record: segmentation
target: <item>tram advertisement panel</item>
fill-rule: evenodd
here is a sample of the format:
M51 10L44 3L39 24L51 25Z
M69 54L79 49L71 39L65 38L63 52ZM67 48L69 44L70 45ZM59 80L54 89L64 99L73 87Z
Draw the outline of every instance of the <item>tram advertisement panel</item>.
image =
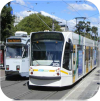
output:
M79 58L78 63L78 76L81 76L82 75L83 67L83 55L81 50L78 51L78 57L79 55L78 60Z
M0 50L0 66L3 66L3 50Z

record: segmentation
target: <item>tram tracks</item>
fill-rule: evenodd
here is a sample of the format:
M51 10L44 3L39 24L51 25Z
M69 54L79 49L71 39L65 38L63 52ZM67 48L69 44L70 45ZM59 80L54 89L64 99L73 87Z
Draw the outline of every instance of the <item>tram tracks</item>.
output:
M15 85L19 83L27 81L28 79L19 78L15 78L11 79L11 78L7 80L7 78L6 80L7 76L3 76L5 77L2 77L0 81L1 81L1 88L9 87L10 86ZM12 75L8 76L9 77Z
M27 91L13 98L15 100L19 100L24 99L24 97L30 94L34 95L30 97L26 100L30 99L34 99L33 98L37 100L41 100L39 99L44 100L46 100L51 97L59 91L48 92L40 91L30 90L28 91ZM43 95L42 94L40 98L37 97L40 96L41 92Z
M12 83L5 86L2 86L2 82L1 84L1 88L4 88L15 85L22 82L26 82L24 81L17 81L13 82L10 82Z
M53 96L59 92L57 91L56 91L53 89L47 89L43 88L41 89L33 87L32 89L28 89L28 80L22 80L24 81L20 80L18 81L12 80L14 81L7 81L9 80L5 81L7 80L1 82L3 82L1 85L2 90L4 90L9 89L9 91L5 92L8 93L8 97L9 95L9 93L8 92L12 93L10 94L14 94L13 98L11 95L11 98L17 100L26 99L30 98L28 99L33 99L40 100L38 99L46 100L50 98L51 100L52 96ZM18 89L15 88L19 87L20 87L20 86L24 88L24 90L20 92L20 91L19 92L19 95L16 90L15 92L14 89L17 90L18 90ZM11 90L10 92L11 87L13 90ZM19 89L20 90L22 89Z
M48 99L58 92L59 91L53 91L55 92L50 92L52 93L48 94L49 95L45 97L41 100L47 100Z
M38 99L36 100L40 99L45 100L51 98L53 97L51 96L53 96L59 91L52 91L50 88L47 92L47 89L36 89L38 90L34 89L34 86L33 89L28 89L28 80L14 80L16 79L10 80L6 80L6 78L5 80L6 76L2 77L5 79L1 81L1 87L3 91L7 91L6 94L11 98L17 100L20 99L18 100L23 99L27 99L27 97L30 99ZM20 92L19 93L18 95L16 90L15 92L14 89L17 90L19 90L15 88L17 87L21 87L20 86L24 88L26 88ZM11 97L9 95L11 92ZM14 95L12 98L13 93Z

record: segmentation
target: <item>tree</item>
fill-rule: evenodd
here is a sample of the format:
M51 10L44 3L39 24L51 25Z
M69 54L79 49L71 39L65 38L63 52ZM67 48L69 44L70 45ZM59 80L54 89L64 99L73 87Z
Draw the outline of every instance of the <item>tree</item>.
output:
M80 32L80 35L84 36L88 38L93 39L93 35L91 35L90 31L93 33L97 36L97 27L93 26L91 29L90 22L88 21L86 22L82 21L78 21L80 22L76 25L76 29L75 32L79 34ZM85 33L84 31L85 29ZM96 37L96 39L97 39L97 38Z
M52 18L45 16L44 16L40 14L35 15L37 14L31 14L30 16L26 17L22 20L20 21L18 25L16 25L16 31L21 30L19 31L24 31L28 32L28 34L31 32L35 32L39 31L50 30L49 27L52 28ZM61 31L60 27L57 22L58 21L54 20L55 26L55 30L57 31ZM44 21L48 26L47 26L42 22Z
M92 38L95 40L99 39L98 38L98 31L97 33L98 29L98 28L94 26L93 26L91 30L94 35L94 37L92 34Z
M6 40L6 38L12 35L13 35L14 29L14 24L13 26L14 20L14 15L13 17L11 13L12 9L10 6L10 2L4 6L1 12L1 19L0 17L1 23L1 40L4 41Z

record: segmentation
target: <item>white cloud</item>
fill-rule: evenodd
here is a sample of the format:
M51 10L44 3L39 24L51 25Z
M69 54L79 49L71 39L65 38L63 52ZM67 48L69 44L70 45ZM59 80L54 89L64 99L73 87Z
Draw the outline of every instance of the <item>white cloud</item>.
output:
M31 15L29 14L39 13L35 11L22 11L14 14L19 17L21 17L19 16L24 17Z
M40 13L45 16L48 16L58 21L59 22L61 22L58 24L63 25L61 24L66 24L66 20L60 18L46 12L42 11L39 12ZM27 11L22 11L14 14L19 17L23 17L23 18L30 15L30 14L39 13L34 11L29 11L31 12ZM69 28L69 30L73 30L74 27L75 29L75 27L76 22L74 18L73 20L71 20L67 21L67 24Z
M15 3L20 3L21 5L25 5L25 2L22 0L14 0L17 2Z
M88 19L93 23L98 23L99 21L99 19L97 18L92 17Z
M45 16L48 16L58 21L58 22L62 22L63 23L59 23L61 24L59 25L66 24L66 20L60 18L46 12L42 11L40 11L41 14ZM18 13L16 13L14 14L20 17L25 17L30 15L31 14L38 13L40 12L32 11L22 11ZM67 23L68 26L70 31L71 31L75 30L76 20L74 19L70 20L68 20ZM99 25L95 23L92 22L97 22L100 20L100 16L99 19L99 20L97 18L93 18L93 16L90 20L91 22L91 26L95 26L98 27L99 37L100 35L100 25Z
M66 24L66 22L68 26L70 31L74 30L76 24L76 20L75 19L66 21L66 20L60 18L55 16L43 11L40 11L42 15L51 17L52 18L58 21L59 22L61 22L58 24L63 25L61 24Z
M96 10L96 8L91 6L87 4L79 4L73 3L75 4L69 4L68 9L72 10L73 11L78 10L76 11L81 10L92 10L90 11L95 10Z
M59 18L53 15L43 11L40 11L41 14L45 16L48 16L52 18L57 20L58 21L62 19L60 18Z

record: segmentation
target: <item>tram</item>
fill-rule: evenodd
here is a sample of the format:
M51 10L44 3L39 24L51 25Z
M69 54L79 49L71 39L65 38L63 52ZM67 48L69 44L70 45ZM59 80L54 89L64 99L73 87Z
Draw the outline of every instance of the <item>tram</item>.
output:
M6 76L9 75L19 75L23 77L29 77L29 68L30 64L29 59L29 54L30 50L29 52L30 46L30 36L27 35L27 32L21 31L17 31L16 33L15 31L15 36L12 36L6 39L6 55L5 64L6 62L5 68L5 72Z
M30 59L29 78L29 86L42 86L57 87L61 87L68 86L73 84L81 78L88 73L94 68L97 66L97 53L98 45L97 41L94 41L77 34L76 34L73 32L61 32L52 31L48 32L36 32L31 33L30 42Z

